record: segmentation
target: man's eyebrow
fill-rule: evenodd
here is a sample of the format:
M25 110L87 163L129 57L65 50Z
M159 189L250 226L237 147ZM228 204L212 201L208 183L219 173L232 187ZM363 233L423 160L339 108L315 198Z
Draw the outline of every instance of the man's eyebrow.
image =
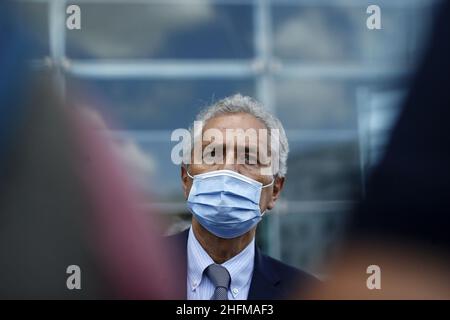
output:
M211 137L208 139L204 139L200 140L202 141L202 144L206 144L217 143L218 139L215 138L215 137ZM219 140L220 142L220 139Z
M257 151L257 147L252 147L252 146L250 147L246 145L243 149L242 147L241 150L243 150L243 154L248 155L246 154L250 155L255 156L258 158L259 158L259 155ZM239 153L239 150L238 151Z
M251 144L249 145L247 138L244 145L233 142L232 145L234 145L234 149L235 148L239 146L240 148L244 147L245 152L256 152L260 148L259 144ZM206 140L202 140L202 146L209 146L214 147L223 146L227 146L227 141Z
M221 147L225 147L226 144L222 142L218 143L220 142L212 141L203 141L202 143L202 147L206 147L206 146L214 148Z
M257 152L259 147L259 145L257 144L253 145L252 143L251 145L245 144L245 151L248 152Z

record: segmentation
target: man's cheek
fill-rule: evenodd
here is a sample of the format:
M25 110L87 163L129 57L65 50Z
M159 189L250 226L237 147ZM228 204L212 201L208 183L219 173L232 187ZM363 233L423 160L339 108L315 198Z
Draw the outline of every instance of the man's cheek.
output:
M191 182L187 182L185 185L185 199L187 200L188 197L192 186L192 183Z
M270 198L268 197L268 193L265 191L264 190L261 194L260 201L259 205L262 213L267 207L268 201Z

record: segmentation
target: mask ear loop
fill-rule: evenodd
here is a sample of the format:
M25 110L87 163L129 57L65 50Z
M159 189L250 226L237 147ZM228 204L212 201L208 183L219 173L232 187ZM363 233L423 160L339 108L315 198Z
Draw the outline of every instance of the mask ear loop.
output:
M188 176L192 179L195 179L193 178L195 177L190 174L188 169L186 167L186 172Z
M275 177L274 179L273 177L272 180L269 184L265 185L264 185L260 188L265 188L270 186L274 184Z

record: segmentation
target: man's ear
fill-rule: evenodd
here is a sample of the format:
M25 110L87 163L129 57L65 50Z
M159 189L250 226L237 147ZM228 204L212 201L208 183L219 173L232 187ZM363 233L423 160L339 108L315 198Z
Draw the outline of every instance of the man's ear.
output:
M182 165L181 168L181 178L183 190L185 198L186 199L187 199L189 194L190 188L192 184L190 177L187 174L187 169L185 165Z
M274 182L273 186L272 190L273 189L270 201L267 207L270 211L275 205L275 203L278 199L280 195L284 185L285 179L284 177L280 177L276 176Z

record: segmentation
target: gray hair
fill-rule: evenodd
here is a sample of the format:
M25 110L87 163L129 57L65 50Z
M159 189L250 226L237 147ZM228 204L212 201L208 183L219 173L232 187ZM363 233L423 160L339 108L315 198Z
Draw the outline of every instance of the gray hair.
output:
M283 126L279 120L272 114L259 102L248 96L243 96L240 94L236 94L225 98L204 109L197 115L196 120L205 123L209 120L220 115L235 113L246 113L251 115L262 122L270 132L271 130L275 129L279 131L279 153L278 157L279 161L278 170L276 174L280 177L284 177L287 172L287 162L289 147L287 137ZM193 124L189 129L192 138L193 136Z

